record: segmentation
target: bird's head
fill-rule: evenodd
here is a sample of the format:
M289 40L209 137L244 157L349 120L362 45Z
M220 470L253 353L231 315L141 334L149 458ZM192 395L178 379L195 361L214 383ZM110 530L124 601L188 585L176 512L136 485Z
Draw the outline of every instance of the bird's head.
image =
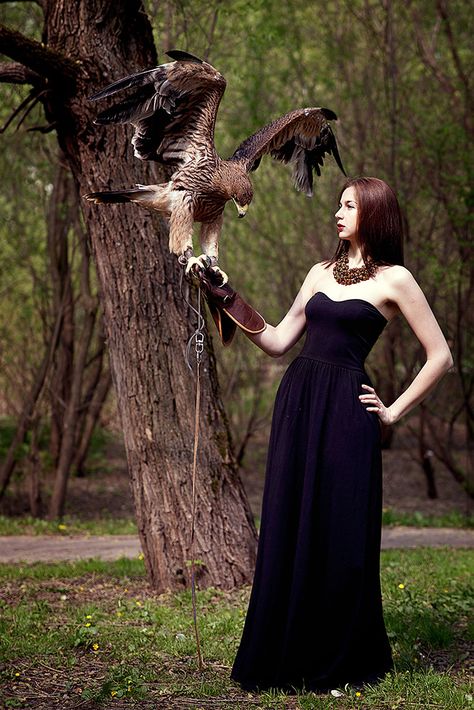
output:
M246 174L239 175L233 186L231 197L237 209L239 218L243 218L246 214L253 197L253 190L252 185Z

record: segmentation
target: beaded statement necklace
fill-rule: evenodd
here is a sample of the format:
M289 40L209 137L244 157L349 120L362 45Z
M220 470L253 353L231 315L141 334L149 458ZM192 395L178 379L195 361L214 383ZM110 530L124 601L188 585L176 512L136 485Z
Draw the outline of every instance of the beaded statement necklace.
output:
M367 280L376 272L377 266L370 262L361 267L349 268L349 260L347 251L343 251L339 256L335 263L333 271L334 278L339 284L346 285L350 285Z

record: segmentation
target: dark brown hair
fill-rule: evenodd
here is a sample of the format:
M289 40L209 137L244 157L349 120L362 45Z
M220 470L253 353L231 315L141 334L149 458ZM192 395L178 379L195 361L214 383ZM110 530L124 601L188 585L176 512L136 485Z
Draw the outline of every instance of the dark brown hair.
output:
M357 177L346 180L339 194L339 202L344 190L350 187L354 187L357 198L358 219L357 228L357 238L365 264L369 260L379 265L404 265L403 246L406 225L395 193L384 181L373 177ZM327 265L328 267L337 260L342 251L348 248L348 244L341 239L334 255Z

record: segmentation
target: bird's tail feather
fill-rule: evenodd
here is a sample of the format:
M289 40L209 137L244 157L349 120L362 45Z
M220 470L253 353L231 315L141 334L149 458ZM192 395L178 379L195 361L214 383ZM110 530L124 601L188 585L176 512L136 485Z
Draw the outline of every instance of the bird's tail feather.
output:
M155 195L155 191L144 186L141 186L136 189L125 190L117 191L106 191L89 193L84 196L84 198L96 204L119 203L149 201Z
M138 85L142 86L154 82L163 71L162 66L161 66L146 70L145 70L123 78L107 86L103 89L95 94L89 97L89 100L94 101L107 97L127 88Z

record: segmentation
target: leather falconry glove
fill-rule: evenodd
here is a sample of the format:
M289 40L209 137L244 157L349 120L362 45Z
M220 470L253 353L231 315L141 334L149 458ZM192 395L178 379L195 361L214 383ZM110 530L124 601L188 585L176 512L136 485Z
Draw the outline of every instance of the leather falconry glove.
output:
M222 284L222 277L209 267L204 270L199 270L198 274L200 281L200 285L206 298L211 314L216 325L222 342L224 346L230 345L237 326L246 332L256 334L266 329L266 323L262 316L245 301L228 283Z

